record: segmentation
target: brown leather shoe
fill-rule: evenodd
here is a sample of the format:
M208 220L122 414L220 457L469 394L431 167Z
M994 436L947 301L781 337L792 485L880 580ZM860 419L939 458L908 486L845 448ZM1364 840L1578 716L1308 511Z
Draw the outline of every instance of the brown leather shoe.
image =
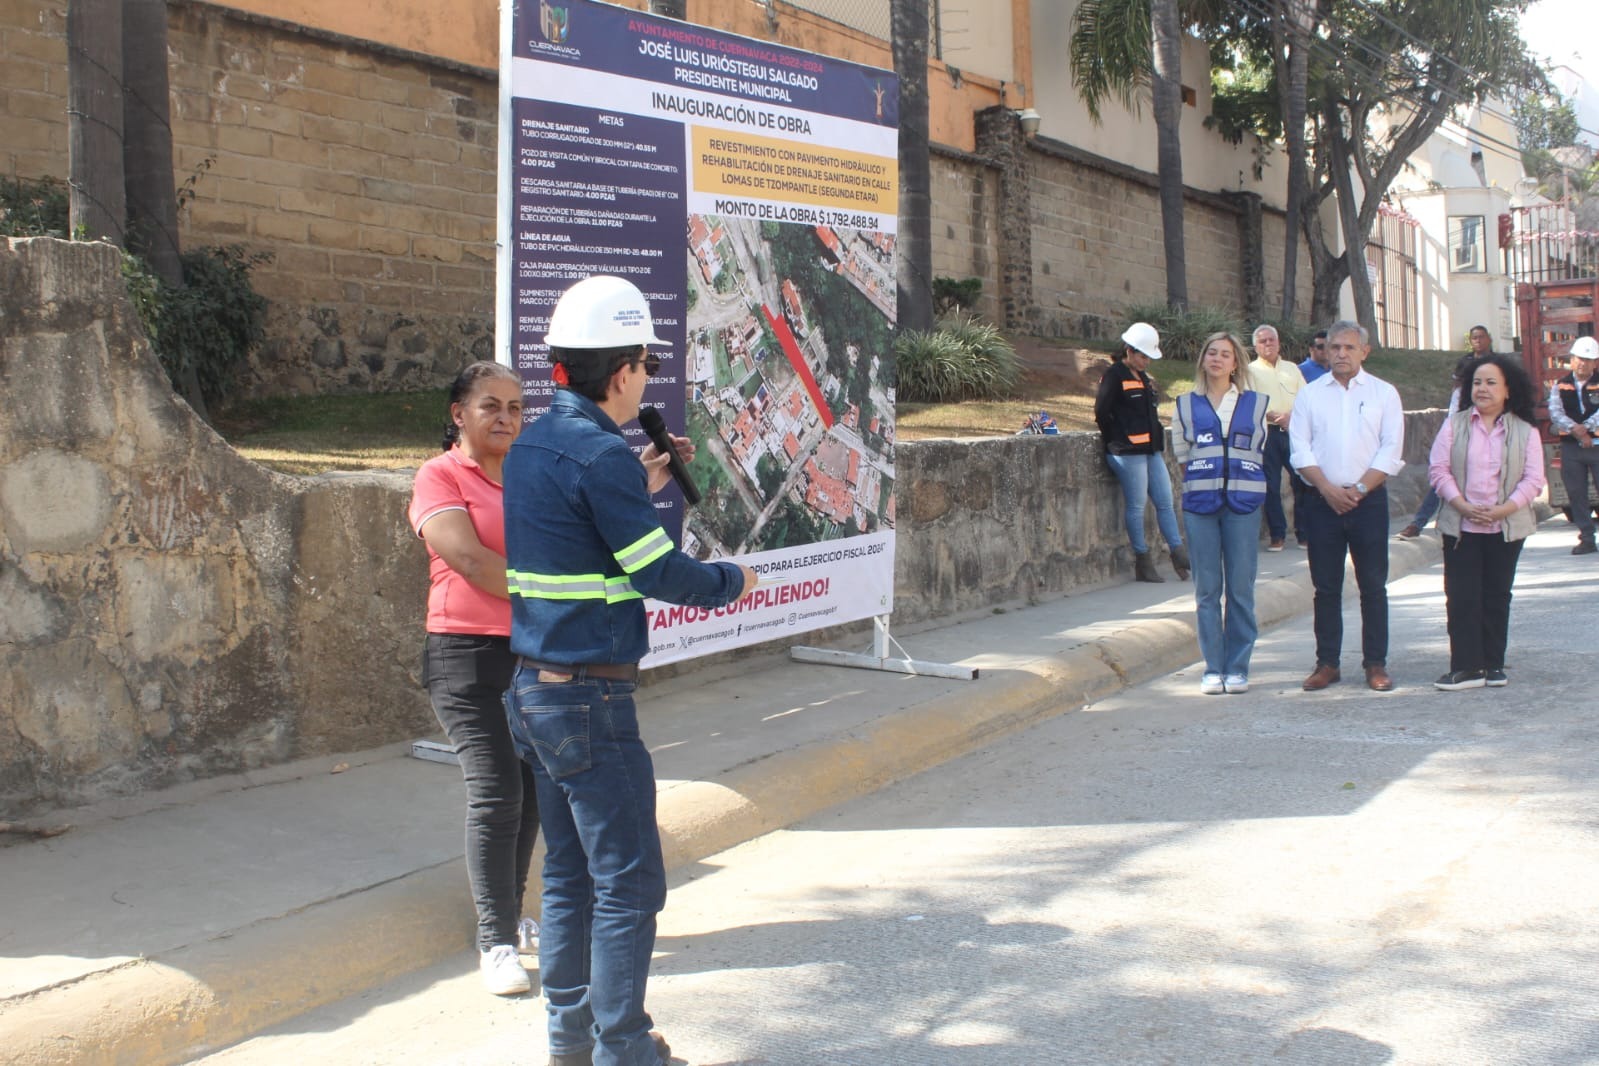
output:
M1318 664L1313 672L1301 683L1304 691L1318 691L1326 688L1332 684L1338 683L1341 679L1341 674L1337 667L1324 664Z
M1368 688L1378 692L1388 692L1394 688L1394 684L1384 666L1369 666L1364 669Z

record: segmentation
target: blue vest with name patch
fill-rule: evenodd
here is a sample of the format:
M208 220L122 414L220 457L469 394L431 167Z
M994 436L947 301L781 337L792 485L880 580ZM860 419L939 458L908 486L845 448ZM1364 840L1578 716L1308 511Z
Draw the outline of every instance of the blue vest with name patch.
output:
M1224 506L1238 514L1248 514L1258 509L1264 501L1267 484L1262 460L1267 435L1265 419L1269 397L1257 391L1241 391L1225 432L1216 411L1204 393L1188 393L1178 398L1179 417L1191 432L1193 446L1183 472L1182 508L1196 514L1215 514Z

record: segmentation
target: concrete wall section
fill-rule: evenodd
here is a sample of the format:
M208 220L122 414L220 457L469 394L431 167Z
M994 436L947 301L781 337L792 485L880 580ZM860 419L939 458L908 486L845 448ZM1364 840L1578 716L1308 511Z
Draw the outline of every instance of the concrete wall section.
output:
M1129 570L1132 558L1122 526L1120 489L1103 461L1098 434L1076 433L1053 437L1030 435L972 441L941 440L901 444L897 451L900 526L896 544L895 619L904 623L944 618L954 613L1006 603L1031 602L1104 581Z
M0 597L0 812L69 803L388 740L433 728L415 679L426 571L402 516L409 478L393 475L376 486L336 479L291 480L243 460L173 396L123 294L118 252L108 246L37 240L0 243Z

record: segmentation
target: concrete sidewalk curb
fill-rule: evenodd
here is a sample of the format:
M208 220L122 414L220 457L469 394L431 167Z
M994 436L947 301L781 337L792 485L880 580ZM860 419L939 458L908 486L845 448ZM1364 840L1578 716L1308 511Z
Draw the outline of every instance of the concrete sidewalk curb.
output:
M224 1047L322 1005L332 1003L469 949L476 925L466 899L464 860L454 860L246 927L211 940L114 968L0 1005L0 1062L34 1065L70 1061L86 1066L178 1063ZM776 753L711 778L663 788L658 811L668 869L672 871L958 757L999 738L1191 663L1197 656L1196 624L1190 612L1180 617L1145 618L1055 655L994 667L975 655L969 661L984 670L975 690L962 686L867 723L857 730ZM1257 612L1262 629L1303 613L1312 605L1308 569L1257 585ZM1390 582L1434 561L1421 542L1394 542L1390 556ZM1186 595L1191 586L1173 585L1174 594Z

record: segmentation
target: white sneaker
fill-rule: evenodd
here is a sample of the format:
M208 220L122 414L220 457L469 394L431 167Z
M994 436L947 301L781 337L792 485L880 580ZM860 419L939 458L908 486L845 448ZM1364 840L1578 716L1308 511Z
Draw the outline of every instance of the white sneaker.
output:
M522 966L515 946L507 944L496 946L481 953L480 970L486 989L496 995L509 996L531 991L531 983L528 973Z
M1247 676L1242 674L1230 674L1225 677L1224 686L1226 692L1232 694L1239 694L1247 692L1249 688L1249 682Z
M1223 694L1226 690L1222 674L1208 672L1203 674L1200 685L1200 692L1207 695Z
M537 954L539 947L539 939L540 931L538 923L530 917L523 917L518 924L518 946L521 952L529 954Z

